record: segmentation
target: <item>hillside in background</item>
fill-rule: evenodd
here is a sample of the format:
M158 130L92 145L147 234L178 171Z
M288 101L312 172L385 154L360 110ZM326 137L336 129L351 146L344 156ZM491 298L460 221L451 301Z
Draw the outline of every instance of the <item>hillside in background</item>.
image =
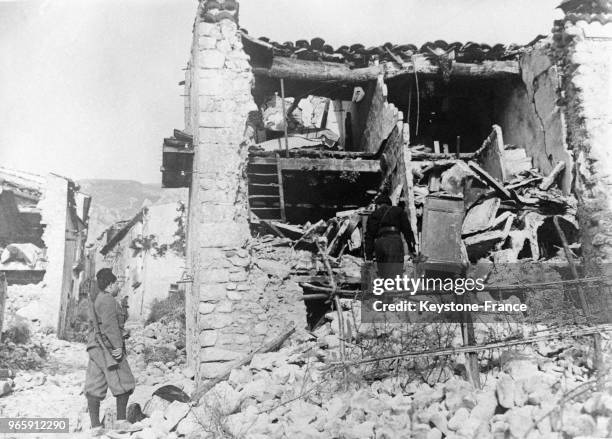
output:
M92 196L92 205L90 211L88 242L92 242L107 228L118 221L130 219L145 205L154 205L183 202L187 203L188 189L162 189L158 184L144 184L136 181L126 180L93 179L78 181L82 192ZM176 227L173 222L170 227Z

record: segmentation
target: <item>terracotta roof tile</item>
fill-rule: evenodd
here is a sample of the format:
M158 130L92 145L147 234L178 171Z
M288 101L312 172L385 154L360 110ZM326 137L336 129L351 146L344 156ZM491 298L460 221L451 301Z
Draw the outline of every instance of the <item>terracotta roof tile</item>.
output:
M388 42L380 46L366 47L362 44L343 45L335 48L318 36L310 40L300 39L293 43L289 41L279 44L265 37L255 39L271 45L275 56L290 57L307 60L318 60L351 64L357 67L367 65L375 60L382 61L409 61L412 55L419 53L428 56L453 51L456 61L470 63L476 63L488 60L497 60L514 59L520 52L521 46L497 44L491 46L487 44L480 44L473 42L462 43L458 42L449 43L443 40L439 40L427 42L419 47L413 44L395 44ZM249 33L243 30L244 34Z

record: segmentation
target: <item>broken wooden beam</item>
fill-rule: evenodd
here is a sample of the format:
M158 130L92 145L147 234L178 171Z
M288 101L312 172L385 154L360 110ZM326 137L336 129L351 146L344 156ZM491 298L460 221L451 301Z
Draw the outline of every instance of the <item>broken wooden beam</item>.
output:
M567 239L559 223L559 218L556 214L553 218L553 222L557 233L561 241L565 256L573 278L578 281L580 278ZM591 315L585 293L580 284L578 284L577 289L581 308L584 313L585 317L590 318Z
M559 161L555 166L551 172L543 179L539 186L539 189L545 191L549 189L555 181L557 177L561 174L565 168L565 162Z
M504 187L504 185L492 176L486 171L473 161L470 161L468 164L471 169L480 177L485 181L498 192L502 195L507 199L513 198L510 191Z
M360 290L353 290L341 289L329 287L315 285L305 282L299 283L300 287L304 288L309 290L327 294L328 298L333 294L337 294L342 298L354 298L359 291Z

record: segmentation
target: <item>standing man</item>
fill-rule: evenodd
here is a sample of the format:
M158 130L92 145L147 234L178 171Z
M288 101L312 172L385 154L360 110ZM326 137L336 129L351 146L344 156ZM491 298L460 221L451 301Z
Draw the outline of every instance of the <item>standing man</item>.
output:
M124 340L124 333L125 315L120 304L114 299L120 289L116 277L108 267L98 271L96 275L98 290L94 303L90 310L90 317L92 329L88 338L87 348L89 359L84 390L87 398L92 430L92 436L99 436L103 434L103 429L100 420L100 403L106 396L108 387L116 399L117 411L117 422L114 429L130 431L130 425L126 418L126 410L129 397L135 387L135 380L126 358L126 352Z
M398 275L403 275L404 251L402 234L407 244L410 252L414 253L415 249L409 221L406 213L401 207L393 206L389 196L382 196L378 199L375 211L370 216L367 223L365 238L365 244L366 260L372 260L376 257L378 276L382 278L394 278Z

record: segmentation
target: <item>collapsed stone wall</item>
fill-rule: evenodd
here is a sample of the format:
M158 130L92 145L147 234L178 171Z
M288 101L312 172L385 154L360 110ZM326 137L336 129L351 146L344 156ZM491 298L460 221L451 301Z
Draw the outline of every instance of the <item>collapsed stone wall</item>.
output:
M598 265L612 262L612 196L609 191L612 180L612 156L610 152L610 143L612 139L612 93L609 80L612 76L612 23L602 24L597 21L589 22L582 20L575 23L568 21L558 23L555 29L556 54L563 68L563 88L567 126L567 140L575 159L575 180L573 190L578 200L578 216L581 232L582 250L585 264L589 270L595 270Z
M244 134L249 112L257 110L251 92L254 79L248 57L244 51L237 23L237 11L235 2L202 2L199 6L194 31L189 74L186 84L186 90L190 97L186 112L188 116L186 126L190 128L194 137L194 161L190 198L187 239L187 270L192 280L186 291L187 321L187 350L188 362L197 372L198 379L214 377L226 368L226 362L240 357L261 344L267 335L275 336L275 328L291 320L295 306L279 297L281 290L270 291L269 277L254 268L252 252L246 249L251 235L248 222L246 169L247 149ZM282 294L296 295L296 291L287 291ZM277 305L277 313L270 309Z
M521 81L502 88L498 98L497 115L498 122L503 129L505 143L521 146L533 160L533 165L544 174L549 173L559 161L565 162L567 171L560 182L560 187L566 195L570 193L572 180L572 160L565 139L565 123L562 109L558 104L560 85L559 73L548 42L545 42L523 54L520 59Z

